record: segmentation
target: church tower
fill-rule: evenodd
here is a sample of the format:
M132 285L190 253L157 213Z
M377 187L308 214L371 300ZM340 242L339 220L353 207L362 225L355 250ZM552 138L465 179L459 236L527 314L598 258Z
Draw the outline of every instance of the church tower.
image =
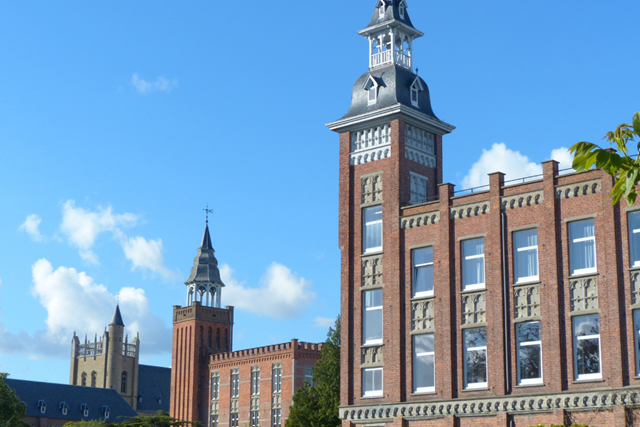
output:
M407 0L376 0L374 12L368 25L357 33L368 40L368 71L358 78L353 86L350 108L342 118L327 125L332 131L339 133L340 173L339 244L341 251L342 350L341 383L341 406L364 404L372 405L383 401L402 402L404 388L394 381L403 377L407 349L412 347L406 333L406 323L411 321L411 311L407 307L407 280L401 267L410 262L403 248L403 235L400 224L401 216L415 206L437 200L442 181L442 136L451 132L454 127L438 119L432 110L429 89L425 81L415 71L414 42L425 34L415 28L409 16Z
M174 306L173 315L172 371L171 376L171 416L181 420L206 422L208 417L208 392L209 384L208 373L209 355L232 351L233 323L233 307L221 308L221 291L224 285L221 279L215 252L212 246L209 229L207 223L190 275L185 284L187 288L186 307Z

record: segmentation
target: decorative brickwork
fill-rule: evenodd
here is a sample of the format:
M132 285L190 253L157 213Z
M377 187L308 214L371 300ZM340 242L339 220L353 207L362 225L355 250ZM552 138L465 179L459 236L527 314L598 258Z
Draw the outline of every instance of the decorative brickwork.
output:
M453 220L457 219L468 218L488 214L490 211L490 201L484 201L482 202L472 203L470 204L458 206L450 208L450 215Z
M362 206L376 205L383 202L383 186L382 173L370 175L361 178L362 192Z
M351 164L355 165L367 163L382 159L388 158L391 154L390 137L390 124L378 126L352 133L351 152Z
M556 186L556 199L567 199L592 194L600 193L602 185L600 179L590 179L592 180L581 181L574 183L563 185Z
M598 294L597 277L584 277L581 278L570 280L571 311L582 311L598 309Z
M431 224L436 224L440 222L440 213L438 210L433 212L428 212L411 216L403 217L401 221L401 228L405 229L410 228L419 227Z
M363 347L361 353L361 362L362 366L381 366L384 362L384 355L383 346L376 346L374 347Z
M632 305L637 306L635 305L640 305L640 271L634 271L631 275L631 301Z
M533 317L540 317L540 287L539 284L520 286L513 288L514 302L514 316L516 320L532 318Z
M434 298L414 301L411 302L412 316L412 331L433 331L435 327L434 318Z
M479 293L464 294L462 297L462 325L473 325L486 323L486 309L485 292L477 292Z
M540 191L536 191L502 198L502 203L503 209L513 209L527 207L531 206L538 205L544 202L544 194L542 190L538 190Z
M377 288L382 286L383 269L382 254L377 256L365 257L362 258L362 288Z

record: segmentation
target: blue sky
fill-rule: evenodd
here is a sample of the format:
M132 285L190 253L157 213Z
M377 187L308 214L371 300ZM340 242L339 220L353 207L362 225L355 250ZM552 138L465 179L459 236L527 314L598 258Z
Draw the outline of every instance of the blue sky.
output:
M368 23L376 0L352 0L340 3L239 1L222 3L196 0L188 2L0 2L0 370L19 378L67 383L71 335L101 333L111 316L118 292L129 332L141 332L143 363L170 366L171 306L185 304L185 281L203 230L205 204L215 210L210 219L213 243L228 288L222 291L223 304L236 304L235 347L239 349L291 340L321 341L339 311L338 186L338 138L323 125L342 116L348 108L353 81L367 70L368 43L355 33ZM426 34L415 43L414 60L431 91L433 109L439 118L458 127L444 139L444 178L461 188L482 184L486 173L499 169L511 178L539 172L539 163L553 156L566 162L561 149L581 140L597 141L619 123L630 120L640 98L637 19L640 3L633 1L587 2L578 0L522 2L496 0L491 2L409 0L409 13L416 27Z

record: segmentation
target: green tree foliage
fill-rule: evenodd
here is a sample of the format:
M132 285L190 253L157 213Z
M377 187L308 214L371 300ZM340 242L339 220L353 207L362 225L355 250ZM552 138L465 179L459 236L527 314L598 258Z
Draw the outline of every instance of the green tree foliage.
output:
M616 182L609 197L611 197L614 205L624 196L629 206L633 205L637 197L636 187L640 181L640 137L639 139L631 154L628 144L635 141L636 137L640 136L640 112L636 112L633 117L632 124L623 123L604 137L617 151L603 148L595 144L587 142L580 142L572 146L569 150L574 157L573 162L573 168L579 172L588 170L594 166L602 169L608 174L615 178Z
M297 389L294 395L289 417L285 425L287 427L337 427L342 425L338 415L338 410L340 398L340 317L335 322L335 328L330 328L323 348L321 352L321 358L316 364L313 377L315 388L308 384Z
M0 373L0 427L28 427L29 425L21 421L26 415L27 405L19 399L13 390L4 381L7 377L7 373Z
M118 426L127 427L196 427L201 426L199 422L182 421L171 417L170 415L162 411L158 411L155 415L146 417L142 416L131 417L122 422L117 424Z
M110 425L103 421L89 420L91 421L86 421L70 422L65 424L64 427L105 427ZM115 424L109 424L112 425L117 425Z

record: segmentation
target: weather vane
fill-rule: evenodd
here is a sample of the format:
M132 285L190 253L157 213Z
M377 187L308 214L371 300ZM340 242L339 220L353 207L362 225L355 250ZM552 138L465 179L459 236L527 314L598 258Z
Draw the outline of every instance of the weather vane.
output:
M213 210L208 208L208 203L206 209L203 210L206 212L206 224L208 224L208 219L209 213L213 213Z

